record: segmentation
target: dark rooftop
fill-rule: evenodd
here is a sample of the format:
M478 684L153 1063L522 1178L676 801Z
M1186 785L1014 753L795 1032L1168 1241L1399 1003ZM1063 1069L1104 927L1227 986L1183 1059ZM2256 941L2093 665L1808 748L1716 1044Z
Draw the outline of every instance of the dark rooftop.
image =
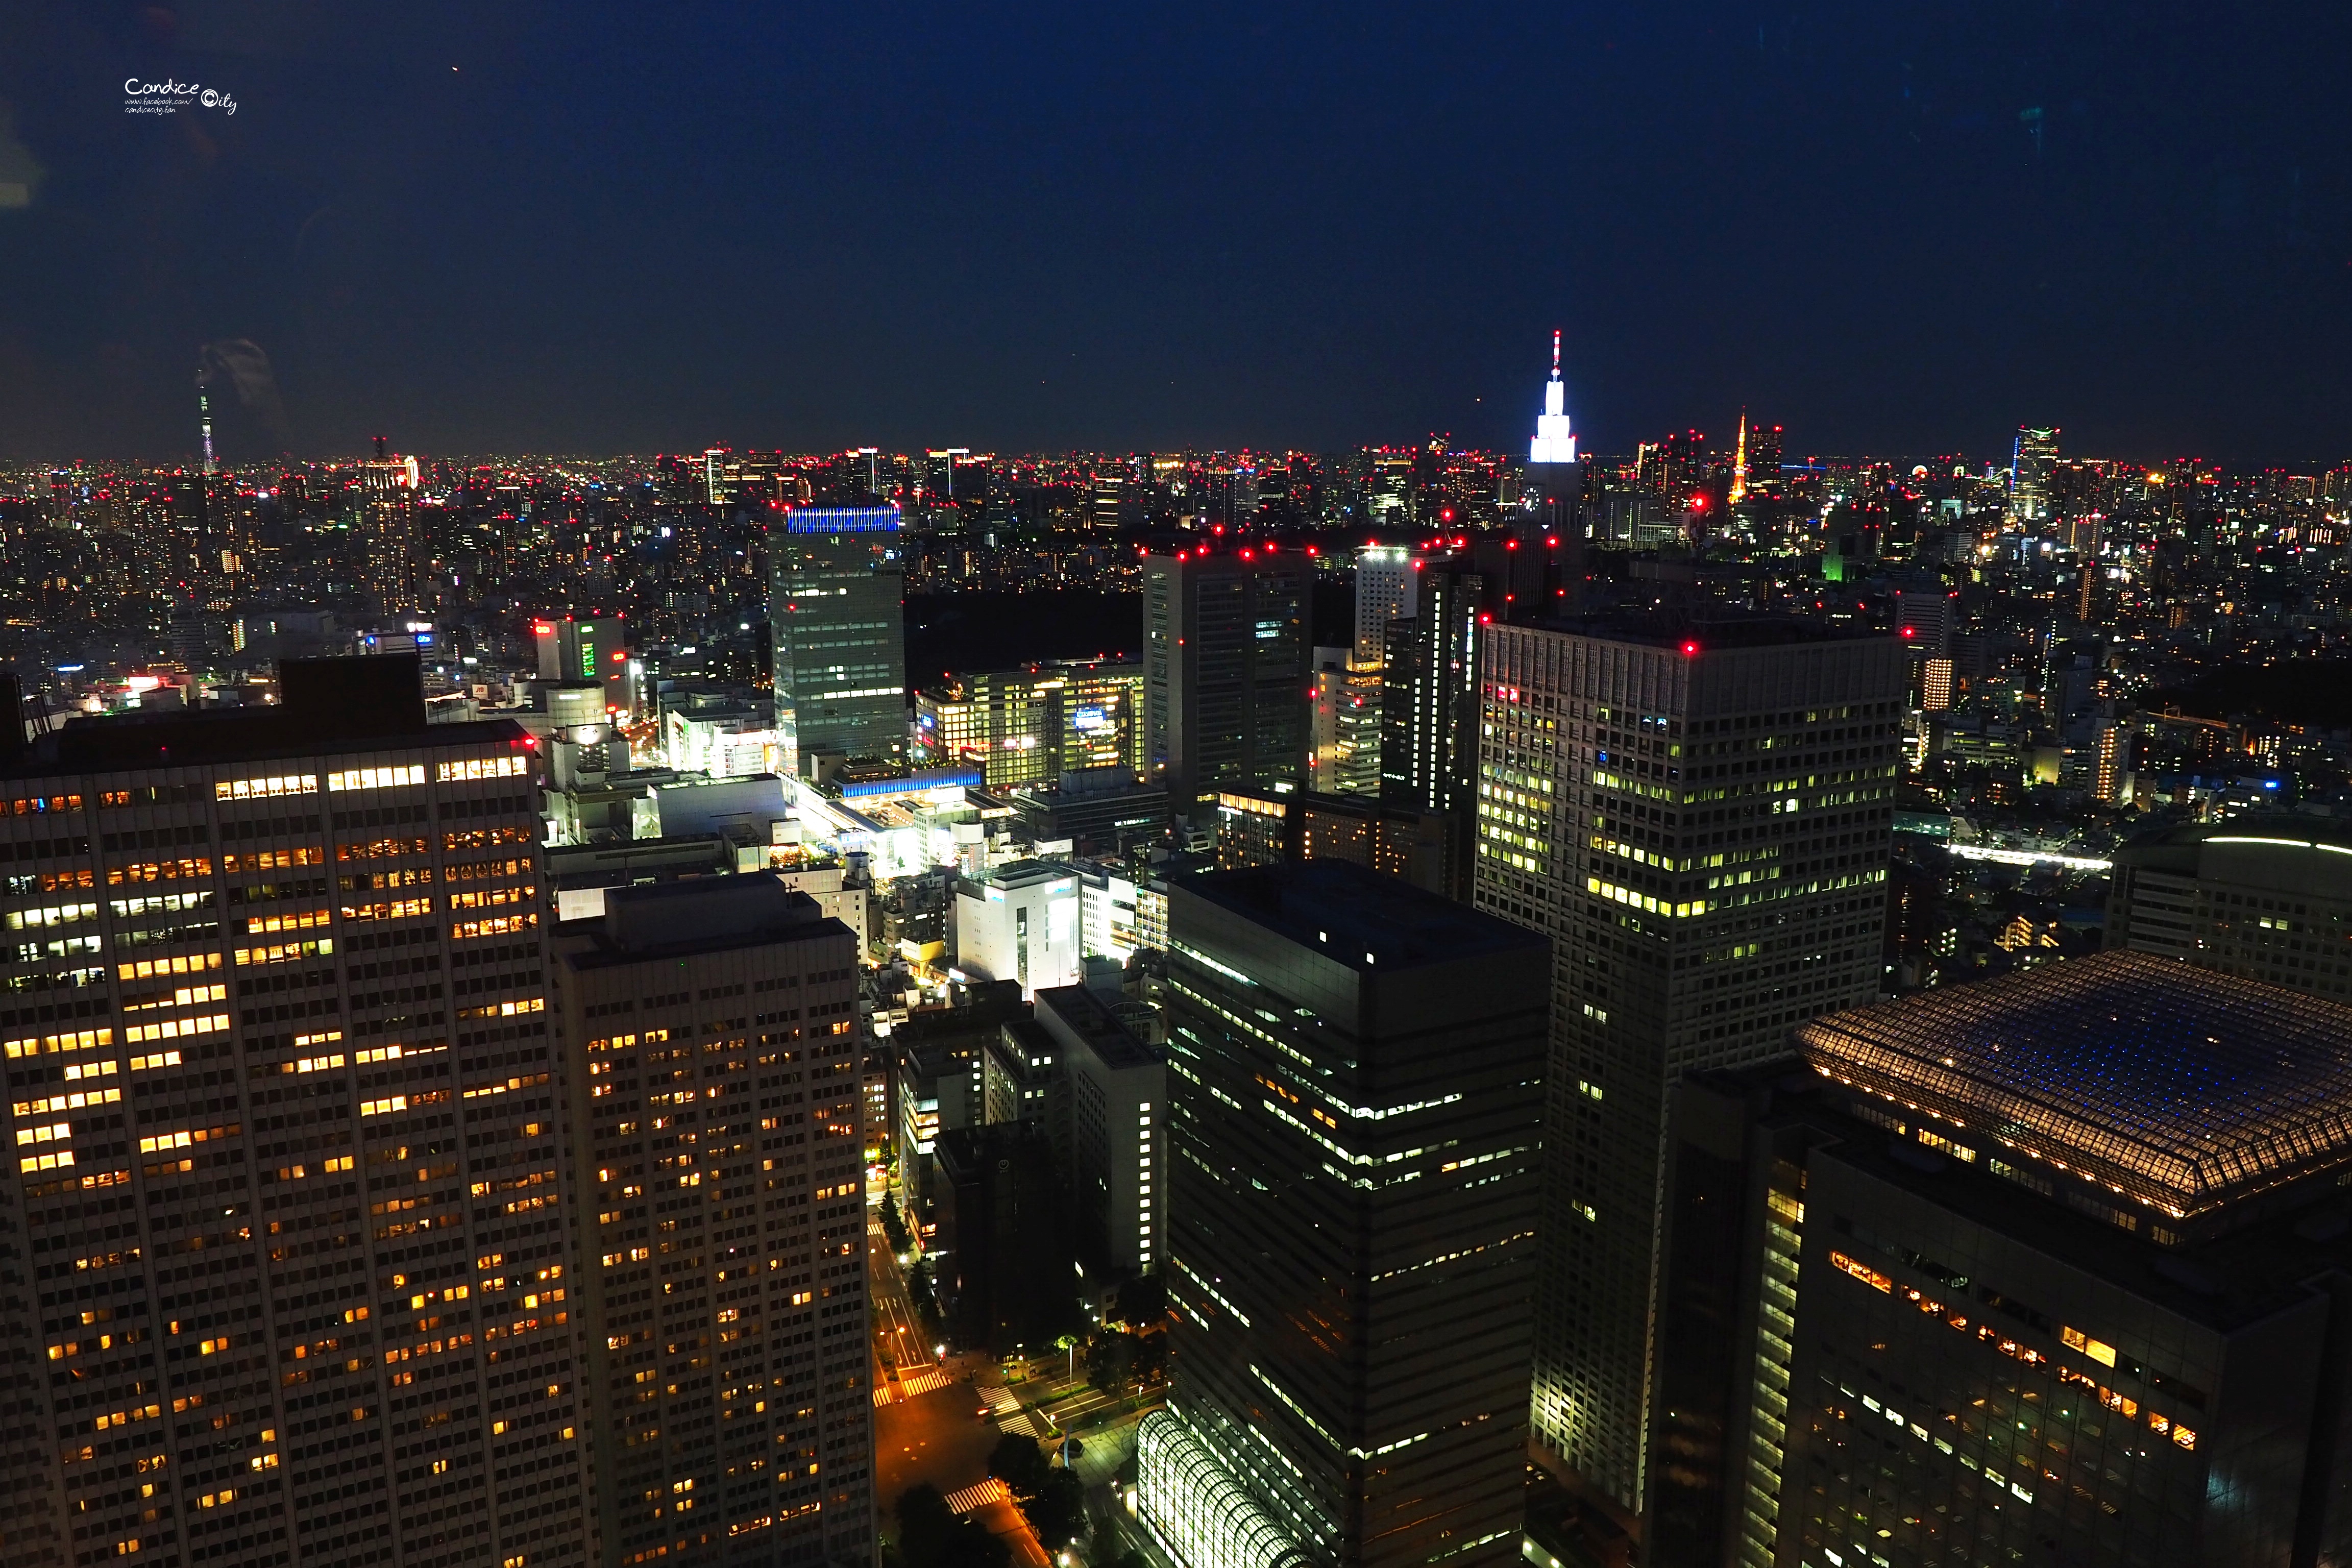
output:
M1803 1056L1820 1071L1993 1138L2179 1217L2209 1210L2352 1158L2352 1008L2150 954L2107 952L1814 1020L1796 1031Z
M1114 1068L1154 1065L1165 1058L1136 1036L1100 996L1084 985L1040 988L1034 995L1036 1008L1051 1014L1085 1042L1108 1067Z
M1283 933L1297 943L1356 968L1373 967L1388 972L1522 949L1545 950L1545 937L1393 878L1341 860L1311 860L1231 870L1202 872L1171 879L1171 890L1180 889Z
M602 920L572 922L562 928L564 933L591 936L595 945L563 953L564 962L576 971L831 935L848 936L847 927L822 914L814 900L769 875L744 874L698 878L675 882L615 889L607 893Z
M17 777L330 754L401 744L457 744L491 739L520 741L523 732L509 720L444 725L428 725L418 659L412 654L282 661L279 667L280 701L276 705L77 718L11 752L0 737L0 773Z
M1696 643L1700 652L1850 642L1891 640L1887 634L1839 627L1819 621L1788 616L1659 613L1646 614L1600 614L1547 618L1538 624L1546 630L1670 649Z

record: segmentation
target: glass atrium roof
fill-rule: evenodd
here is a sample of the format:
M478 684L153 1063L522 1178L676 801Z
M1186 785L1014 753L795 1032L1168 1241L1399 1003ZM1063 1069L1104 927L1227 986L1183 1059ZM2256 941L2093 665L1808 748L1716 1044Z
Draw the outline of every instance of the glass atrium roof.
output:
M2111 952L1815 1020L1798 1029L1800 1050L1815 1068L1990 1138L2177 1215L2194 1215L2326 1165L2352 1162L2352 1009L2154 955Z

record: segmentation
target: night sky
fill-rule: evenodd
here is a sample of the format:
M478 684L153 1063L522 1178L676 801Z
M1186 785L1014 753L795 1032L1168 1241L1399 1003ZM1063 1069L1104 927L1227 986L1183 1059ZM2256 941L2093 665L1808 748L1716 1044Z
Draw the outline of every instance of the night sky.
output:
M1693 424L1727 438L1740 407L1788 426L1790 452L2002 453L2021 420L2059 423L2069 452L2302 464L2352 457L2352 7L2338 4L1655 4L1598 5L706 5L405 1L374 7L239 0L143 7L35 0L0 7L0 458L179 457L193 448L195 370L214 365L226 457L352 453L374 432L422 453L947 445L1016 449L1347 445L1449 433L1457 443L1524 447L1556 325L1566 329L1570 412L1602 452ZM126 114L126 76L225 89L237 110Z

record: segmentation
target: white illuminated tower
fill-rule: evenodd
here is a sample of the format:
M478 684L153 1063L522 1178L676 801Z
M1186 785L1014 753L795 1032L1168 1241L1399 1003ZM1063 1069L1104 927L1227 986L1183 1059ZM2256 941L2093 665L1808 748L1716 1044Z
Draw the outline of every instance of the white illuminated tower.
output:
M1552 370L1545 393L1544 410L1538 417L1528 461L1535 465L1570 464L1577 462L1576 441L1570 417L1564 409L1564 386L1561 379L1560 360L1561 333L1555 330Z

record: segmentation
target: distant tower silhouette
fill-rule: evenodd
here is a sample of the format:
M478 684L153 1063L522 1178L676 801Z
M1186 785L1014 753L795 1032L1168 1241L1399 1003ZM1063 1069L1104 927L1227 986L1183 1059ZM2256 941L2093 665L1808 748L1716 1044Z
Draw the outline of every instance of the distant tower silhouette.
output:
M202 456L202 472L208 478L217 473L213 440L207 386L208 374L200 367L197 379Z

